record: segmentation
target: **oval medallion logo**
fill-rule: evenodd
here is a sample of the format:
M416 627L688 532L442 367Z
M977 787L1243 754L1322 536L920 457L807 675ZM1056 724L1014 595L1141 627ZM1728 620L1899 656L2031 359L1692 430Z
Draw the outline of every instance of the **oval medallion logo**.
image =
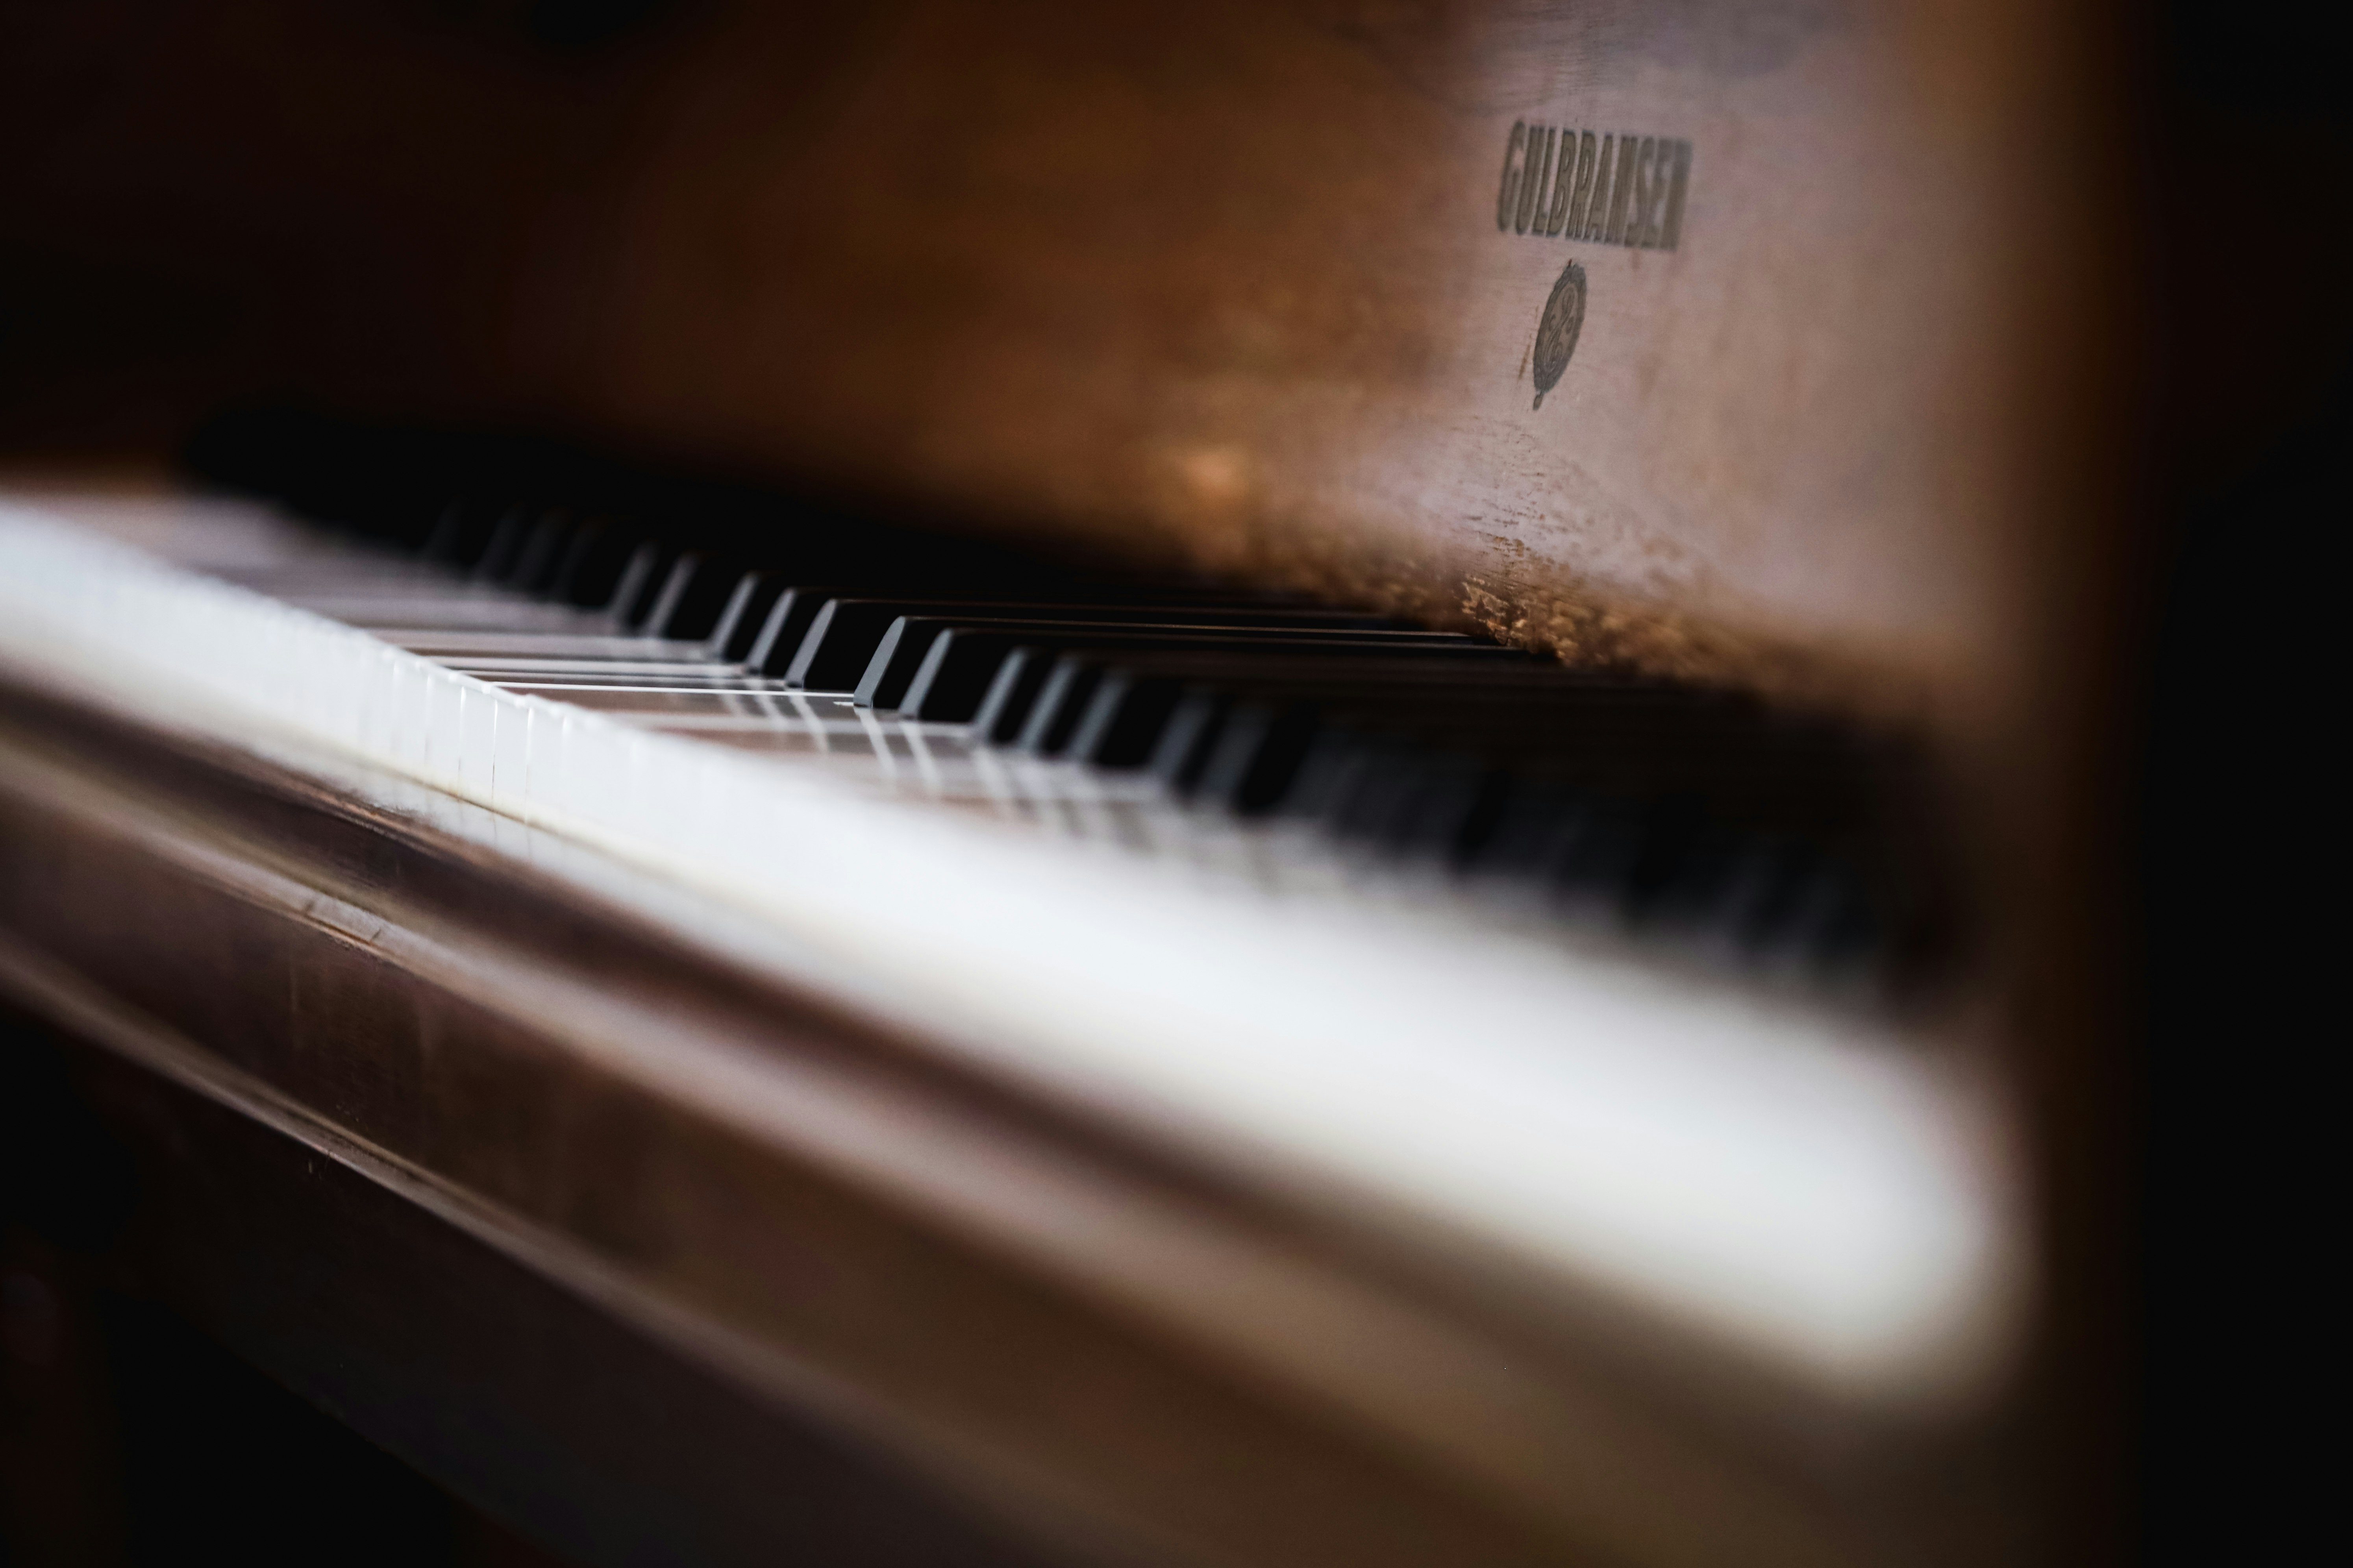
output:
M1535 395L1533 407L1540 409L1546 394L1558 384L1576 349L1585 310L1587 289L1586 275L1580 263L1569 261L1551 290L1537 327L1532 365Z

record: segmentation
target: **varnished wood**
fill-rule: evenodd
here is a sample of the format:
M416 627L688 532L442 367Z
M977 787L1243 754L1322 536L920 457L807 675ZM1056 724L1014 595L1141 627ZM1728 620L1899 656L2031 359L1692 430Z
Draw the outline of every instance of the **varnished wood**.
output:
M189 752L17 692L0 796L0 961L8 992L66 1032L130 1063L99 1077L164 1079L201 1152L170 1156L268 1185L290 1160L331 1162L346 1197L274 1209L256 1258L348 1258L347 1241L303 1234L344 1220L421 1258L501 1257L455 1272L488 1280L483 1332L529 1318L551 1290L658 1347L631 1356L688 1363L752 1409L778 1409L996 1536L1051 1556L1215 1563L1603 1561L1823 1564L1974 1558L2000 1515L2008 1466L1984 1429L1872 1428L1868 1465L1841 1440L1793 1449L1767 1436L1790 1426L1839 1431L1832 1413L1707 1388L1556 1301L1535 1315L1398 1236L1381 1242L1237 1190L1213 1171L1111 1140L1070 1111L980 1083L910 1041L759 979L460 843L255 763ZM355 1419L393 1421L387 1438L478 1492L498 1480L495 1447L448 1457L328 1373L401 1355L336 1289L306 1307L239 1262L191 1283L201 1316ZM588 1435L582 1463L615 1467L600 1486L660 1488L621 1435ZM465 1336L463 1289L426 1277L414 1283L431 1333ZM943 1195L987 1190L1018 1171L1023 1217ZM455 1403L487 1352L476 1347L433 1371ZM244 1200L185 1215L189 1236L211 1235ZM709 1528L781 1540L731 1503ZM694 1084L718 1062L740 1077L717 1100ZM1166 1264L1216 1287L1187 1307ZM545 1428L502 1461L518 1466L566 1433ZM1300 1333L1348 1348L1335 1358L1284 1349ZM590 1354L551 1348L583 1380L605 1375ZM784 1094L785 1120L724 1109Z
M1935 735L1949 769L1992 947L1954 1029L2011 1066L2040 1158L2051 1314L2018 1462L2069 1475L2063 1405L2103 1340L2115 1223L2112 1066L2094 1047L2115 1028L2114 704L2130 609L2116 521L2129 500L2130 268L2120 58L2095 8L1903 0L1891 5L1167 5L677 6L586 47L534 42L516 8L248 4L132 12L76 8L6 22L0 229L12 293L60 301L6 377L9 418L35 434L58 408L101 404L164 434L226 398L286 391L360 413L550 428L656 457L986 528L1081 538L1478 621L1575 658L1631 660L1892 714ZM1691 159L1672 249L1539 236L1497 217L1533 125L1689 144ZM87 869L56 858L40 898L79 917L90 957L170 952L166 931L85 901ZM189 952L176 989L124 957L100 989L191 1007L238 955ZM1826 1560L1880 1542L1804 1482L1787 1527ZM307 805L247 833L344 886L352 868L301 835L334 812ZM1574 263L1584 303L1572 349L1539 327ZM1647 1552L1706 1517L1677 1502L1628 1525ZM642 984L636 939L563 928ZM713 1005L803 1023L802 1002L726 990ZM635 1222L558 1184L553 1191L625 1240ZM371 849L427 884L447 860ZM192 1040L242 1037L243 1021L175 1024ZM521 1158L464 1179L555 1180ZM285 963L280 934L249 936L258 963Z
M999 1525L913 1485L867 1448L676 1353L469 1230L446 1223L335 1145L290 1132L45 1019L0 1033L0 1082L18 1100L10 1113L69 1123L43 1141L52 1179L120 1170L129 1197L105 1230L75 1238L110 1279L188 1321L284 1384L457 1492L587 1565L679 1557L712 1563L772 1563L780 1552L840 1563L1026 1563L1055 1560L1009 1542ZM261 1484L263 1505L282 1512L303 1504ZM332 1531L373 1531L375 1520L322 1521ZM101 1515L86 1535L119 1523Z
M2063 10L1939 4L1653 6L1614 1L1532 7L1293 5L677 7L589 52L535 49L507 14L246 5L143 22L57 22L19 51L70 55L113 90L79 103L28 81L51 153L6 192L15 224L116 249L171 239L142 261L211 303L263 373L381 410L537 421L1005 525L1112 535L1241 570L1372 586L1574 652L1758 675L1766 653L1905 697L1990 698L2034 635L2029 567L2052 542L2048 458L2075 429L2100 315L2086 267L2109 212L2084 118L2105 105ZM1672 250L1535 236L1495 221L1518 125L1680 142L1690 171ZM1543 307L1571 260L1587 278L1584 326L1556 390L1535 407L1532 348Z

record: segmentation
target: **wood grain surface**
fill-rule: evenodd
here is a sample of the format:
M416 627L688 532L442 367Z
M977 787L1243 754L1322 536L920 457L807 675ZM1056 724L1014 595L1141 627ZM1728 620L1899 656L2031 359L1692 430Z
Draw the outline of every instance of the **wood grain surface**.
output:
M1383 596L1567 653L1830 691L1967 727L2009 701L2040 643L2046 558L2085 523L2084 420L2104 321L2088 268L2110 214L2089 120L2106 107L2067 11L1931 0L1541 4L909 4L861 7L298 5L247 1L11 21L12 138L35 152L0 176L17 265L72 278L88 321L52 336L144 344L131 382L165 401L275 388L393 414L542 425L999 529L1113 538L1139 552ZM1672 249L1496 221L1514 170L1526 125L1685 150ZM1582 270L1582 328L1540 407L1532 363L1541 313L1571 262ZM602 38L547 18L652 12ZM121 403L123 374L88 384Z

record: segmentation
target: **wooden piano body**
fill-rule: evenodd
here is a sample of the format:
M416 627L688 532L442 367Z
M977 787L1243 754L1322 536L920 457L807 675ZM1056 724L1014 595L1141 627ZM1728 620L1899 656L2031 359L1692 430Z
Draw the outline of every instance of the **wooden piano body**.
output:
M1913 739L1933 758L1970 938L1928 998L1862 1020L1634 957L1576 955L1561 982L1468 933L1362 981L1394 1014L1336 1026L1363 954L1404 955L1423 927L1380 928L1354 959L1315 905L1292 1006L1223 1085L1150 1063L1224 1058L1147 957L1163 937L1239 997L1255 935L1280 969L1285 915L962 839L923 820L825 842L798 882L728 881L726 850L638 797L602 837L506 784L390 746L326 744L160 634L215 613L185 580L140 575L77 601L85 546L41 537L5 658L0 986L69 1049L70 1089L136 1164L138 1202L110 1244L153 1290L271 1373L466 1495L584 1560L1793 1563L2087 1561L2113 1547L2115 1174L2114 733L2142 422L2128 78L2097 8L1896 4L1358 5L223 7L13 21L9 267L56 295L57 321L0 384L22 448L175 437L198 412L267 394L378 420L538 431L886 517L1371 605L1609 668L1736 686ZM1551 1029L1599 1041L1593 1071L1527 1093L1607 1096L1609 1047L1696 1075L1692 1150L1739 1149L1780 1101L1863 1149L1860 1104L1893 1106L1884 1162L1993 1237L1918 1356L1855 1354L1831 1285L1779 1342L1696 1285L1643 1294L1565 1241L1574 1192L1482 1186L1475 1126L1425 1160L1345 1092L1348 1030L1394 1100L1426 1052L1503 1074ZM202 540L278 523L35 483L16 500L204 569ZM1046 911L1028 944L987 929L1008 905ZM1824 1281L1798 1227L1786 1278Z

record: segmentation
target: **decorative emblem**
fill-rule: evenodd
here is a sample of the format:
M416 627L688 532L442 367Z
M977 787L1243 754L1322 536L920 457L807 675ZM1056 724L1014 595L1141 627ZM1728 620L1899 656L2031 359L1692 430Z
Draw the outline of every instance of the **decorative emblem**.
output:
M1546 394L1558 384L1576 349L1585 312L1587 289L1585 270L1578 262L1568 262L1551 290L1536 330L1532 366L1535 395L1533 407L1540 409Z

